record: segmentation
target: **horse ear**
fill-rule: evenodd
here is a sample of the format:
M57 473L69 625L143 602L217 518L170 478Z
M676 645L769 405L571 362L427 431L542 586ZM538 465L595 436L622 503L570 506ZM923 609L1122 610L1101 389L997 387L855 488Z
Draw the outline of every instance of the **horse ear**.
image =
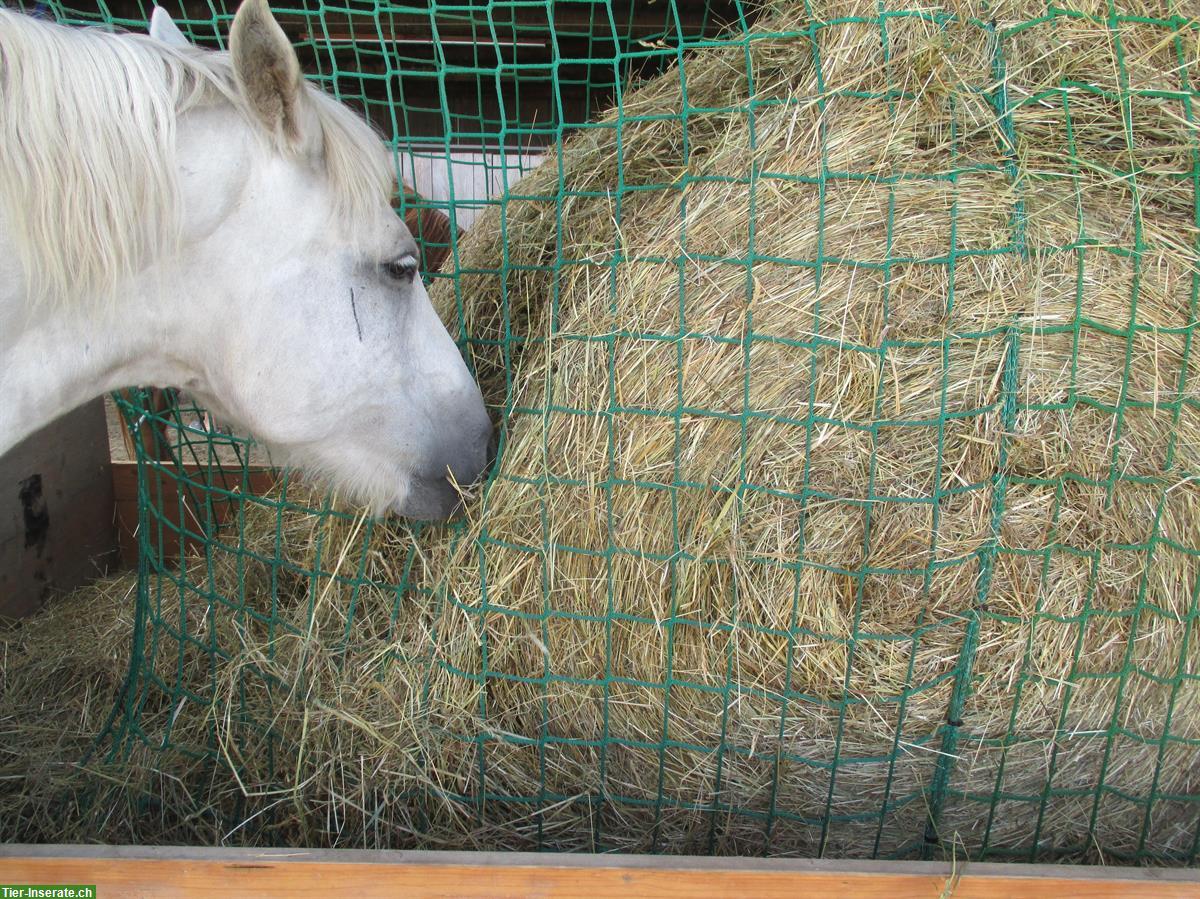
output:
M236 82L244 97L267 130L274 134L280 134L294 147L302 138L301 118L302 80L298 58L288 39L272 14L266 0L244 0L235 16L230 35L230 48Z
M149 30L149 37L169 45L185 47L190 45L188 40L165 9L156 5L152 12Z

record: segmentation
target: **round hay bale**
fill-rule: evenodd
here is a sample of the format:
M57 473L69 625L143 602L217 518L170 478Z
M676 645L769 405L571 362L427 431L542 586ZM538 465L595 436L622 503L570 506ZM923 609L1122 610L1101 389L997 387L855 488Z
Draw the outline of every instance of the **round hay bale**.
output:
M488 789L515 796L614 795L597 822L606 848L903 855L922 839L963 842L969 851L1101 846L1103 852L1188 851L1195 808L1154 801L1154 795L1195 796L1200 713L1194 640L1200 422L1188 355L1196 307L1195 130L1168 102L1129 94L1135 71L1150 75L1165 46L1153 33L1067 16L1007 37L1001 74L986 25L915 17L889 20L886 57L873 4L836 4L817 29L795 8L761 26L762 39L708 51L625 97L622 107L571 141L470 234L454 289L479 369L508 414L502 462L469 534L436 570L453 602L439 620L435 662L481 676L472 703L442 712L449 731L498 734L486 746L503 764ZM454 792L482 789L475 770Z

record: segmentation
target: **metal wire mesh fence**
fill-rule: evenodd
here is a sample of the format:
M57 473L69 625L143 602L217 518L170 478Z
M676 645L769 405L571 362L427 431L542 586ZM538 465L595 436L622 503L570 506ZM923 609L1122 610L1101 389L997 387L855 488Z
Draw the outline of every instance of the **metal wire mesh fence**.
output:
M213 434L192 410L121 400L129 420L158 419L169 446L141 458L139 593L129 678L100 746L106 758L186 773L188 809L223 837L269 842L912 857L1045 858L1195 863L1200 840L1200 677L1195 643L1200 537L1195 479L1200 427L1190 357L1200 281L1200 134L1197 124L1200 24L1184 3L776 4L766 7L525 1L482 4L304 3L276 10L321 86L364 110L388 137L401 175L468 144L478 153L449 176L445 196L403 199L471 223L449 237L446 270L429 276L502 426L498 466L466 521L441 529L370 519L285 479L268 496L251 495L242 439ZM178 21L192 40L219 47L233 9L190 4ZM142 28L149 10L87 12L48 3L60 19ZM550 161L527 178L488 195L545 148Z

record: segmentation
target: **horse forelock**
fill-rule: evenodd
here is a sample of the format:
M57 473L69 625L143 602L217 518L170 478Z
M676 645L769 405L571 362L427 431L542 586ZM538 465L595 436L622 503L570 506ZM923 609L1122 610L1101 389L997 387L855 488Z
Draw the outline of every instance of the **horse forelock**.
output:
M119 284L177 246L181 227L180 195L175 162L176 118L197 105L227 103L249 120L250 114L236 89L228 55L167 45L143 36L63 27L0 8L0 212L6 217L33 300L112 296ZM308 103L321 145L323 164L344 225L367 223L390 192L394 172L376 133L353 112L313 87L308 87Z

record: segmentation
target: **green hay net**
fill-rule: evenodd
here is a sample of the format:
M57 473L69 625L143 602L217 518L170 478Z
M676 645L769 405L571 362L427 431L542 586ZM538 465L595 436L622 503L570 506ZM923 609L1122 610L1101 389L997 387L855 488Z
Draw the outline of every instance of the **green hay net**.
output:
M1019 320L911 345L883 335L863 352L879 372L877 419L862 426L867 460L890 427L923 426L942 436L974 416L996 415L1012 434L1030 414L1095 415L1107 432L1148 411L1167 423L1153 472L1114 462L1099 478L1070 469L1024 476L1015 438L1000 437L998 464L978 482L928 478L928 491L901 498L866 493L862 560L830 560L799 536L788 556L757 560L802 591L810 573L844 579L849 630L823 630L808 621L705 614L682 595L696 564L729 562L684 552L679 517L661 520L665 548L626 545L615 521L627 490L714 491L741 515L761 495L802 506L838 498L812 479L781 487L751 482L744 462L734 484L687 483L677 457L660 484L621 481L610 450L587 472L610 502L597 544L579 547L544 529L531 544L456 525L447 531L365 519L287 478L265 497L251 493L250 442L210 431L187 404L162 410L139 392L119 399L128 422L158 424L153 451L139 445L139 607L128 681L93 758L182 772L170 815L204 821L214 838L254 843L762 854L1195 863L1200 845L1200 729L1200 654L1195 650L1200 546L1176 540L1165 522L1197 473L1171 427L1198 408L1186 389L1197 298L1196 269L1173 286L1187 315L1173 324L1139 324L1138 295L1160 240L1194 251L1199 230L1166 235L1141 226L1138 179L1168 186L1187 226L1200 225L1200 30L1187 3L1051 2L1015 21L1006 4L923 6L880 1L870 14L812 18L787 34L753 29L767 13L738 3L472 2L415 6L297 1L274 8L315 83L367 113L395 148L398 172L468 147L494 175L591 128L614 102L601 128L633 128L622 104L637 79L683 71L701 50L810 39L818 72L828 36L847 26L872 28L882 55L913 24L985 47L987 66L977 82L944 87L982 102L996 125L992 158L964 157L946 183L983 174L1016 180L1032 115L1045 110L1068 140L1090 141L1096 100L1133 134L1151 105L1191 136L1154 160L1116 132L1118 155L1103 176L1130 187L1134 238L1123 246L1077 229L1059 247L1078 313L1043 331ZM993 394L980 408L957 416L947 410L952 372L944 379L942 411L928 420L893 416L893 359L931 347L947 358L964 341L999 360ZM549 210L560 240L541 266L556 302L578 267L599 261L617 287L621 253L593 256L562 236L578 194L548 178L483 201L452 182L449 200L402 198L400 209L502 210L492 227L532 201ZM1058 405L1032 403L1020 385L1023 354L1048 334L1080 346L1109 337L1124 376L1112 395L1079 383ZM1081 26L1109 34L1115 69L1103 83L1079 83L1065 65L1056 85L1036 95L1008 90L1004 72L1015 43L1037 34L1050 52L1056 35ZM1138 540L1073 541L1058 518L1075 490L1099 489L1110 506L1141 487L1148 496ZM907 225L886 209L883 253L839 258L831 239L810 258L772 259L755 227L729 262L747 272L760 263L893 276ZM513 366L528 335L514 314L505 332L455 333L468 358L506 359L507 370L490 373L493 417L589 413L570 406L518 407ZM593 608L564 601L549 576L533 607L500 602L505 577L526 562L564 566L594 556ZM830 347L806 333L766 337L751 324L736 345L745 350L747 389L734 412L679 402L667 419L724 414L746 433L754 421L752 371L767 344L791 350L805 367ZM889 510L906 503L934 512L915 540L932 549L916 569L871 565ZM820 696L796 687L792 673L766 684L743 676L736 647L750 641L788 672L834 648L841 659ZM967 553L939 553L937 515L959 499L986 502L990 532ZM1005 572L1020 564L1048 596L1060 578L1081 577L1085 602L1067 611L1034 600L1018 611L1002 597ZM1089 318L1088 290L1106 259L1130 264L1124 327ZM479 596L431 588L429 575L455 540L472 542L482 577ZM1165 395L1146 401L1127 383L1149 338L1179 346ZM863 612L872 590L903 582L925 599L901 626L876 628ZM176 20L194 42L221 48L235 4L190 2ZM62 21L144 29L151 7L142 0L88 11L51 1L48 12ZM631 608L618 597L623 576L656 564L672 598L664 614ZM965 212L952 203L946 219L948 251L927 265L954 286L967 264ZM896 186L902 178L824 165L808 179L823 205L840 183ZM1046 505L1040 536L1016 546L1004 529L1017 504L1036 494ZM700 675L679 650L683 636L728 648L720 670ZM1014 202L1004 244L976 255L1027 257L1025 206ZM834 423L813 405L793 421L803 453ZM607 657L572 665L563 634L596 633ZM676 118L766 115L761 104L713 111L683 96ZM471 655L444 652L444 625L464 620L478 640ZM821 99L903 104L911 84ZM450 259L431 283L480 276L463 270L463 237L450 235ZM562 726L562 699L590 701L595 727ZM659 639L661 665L632 669L620 653ZM550 491L582 484L553 466L525 474ZM1159 600L1159 575L1166 567L1189 599L1182 607ZM752 193L769 176L747 157L745 171L722 176ZM1148 666L1134 647L1169 630L1169 652ZM947 576L961 584L954 609L929 598ZM497 284L528 263L505 251L495 262ZM698 337L683 328L653 336L674 352ZM1005 698L984 727L977 699L987 691ZM861 685L886 663L895 686L873 692ZM1127 566L1129 589L1112 593L1106 570ZM772 738L746 739L745 720L755 718ZM679 189L652 179L612 191ZM515 690L531 698L519 715L505 704ZM516 640L537 662L513 663ZM466 696L473 717L445 710ZM746 305L753 305L754 278L742 277ZM1155 59L1134 58L1132 47L1153 47ZM680 308L694 282L680 277ZM933 471L948 470L939 443ZM735 609L738 579L725 580ZM872 719L873 741L856 735Z

